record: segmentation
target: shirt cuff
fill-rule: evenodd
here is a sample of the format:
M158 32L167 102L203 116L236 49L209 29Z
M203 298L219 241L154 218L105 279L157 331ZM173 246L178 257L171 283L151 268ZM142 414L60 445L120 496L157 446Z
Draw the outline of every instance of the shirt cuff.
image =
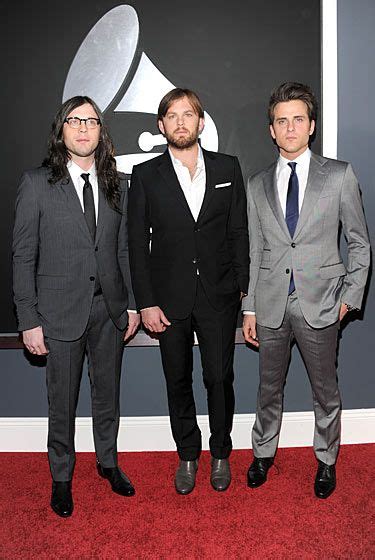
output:
M243 313L242 311L243 315L253 315L253 316L257 314L253 311L243 311Z
M137 311L132 309L128 309L127 312L129 313L133 313L137 314L139 312Z
M346 305L348 312L353 311L358 311L360 310L356 307L352 306L351 305L344 302L340 302L345 305Z

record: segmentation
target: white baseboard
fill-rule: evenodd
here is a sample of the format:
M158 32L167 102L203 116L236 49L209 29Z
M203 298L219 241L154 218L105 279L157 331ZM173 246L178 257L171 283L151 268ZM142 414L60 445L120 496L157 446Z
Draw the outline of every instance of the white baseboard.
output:
M119 451L171 451L176 449L171 434L168 416L158 417L121 417L118 445ZM0 452L42 452L46 450L48 418L0 418ZM375 409L358 409L356 410L343 410L342 415L342 444L375 443ZM312 412L286 412L283 416L283 421L280 439L280 447L299 447L312 445L314 418ZM234 418L232 437L234 449L251 448L251 428L255 418L255 414L236 414ZM76 450L89 452L93 451L92 424L91 418L77 418L76 425ZM202 432L203 448L207 450L209 433L208 419L207 415L200 415L198 421Z

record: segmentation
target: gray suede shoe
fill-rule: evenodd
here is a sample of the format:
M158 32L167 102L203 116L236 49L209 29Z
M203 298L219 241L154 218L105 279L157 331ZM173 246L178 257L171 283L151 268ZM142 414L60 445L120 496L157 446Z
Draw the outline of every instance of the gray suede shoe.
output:
M181 460L175 476L175 487L177 492L184 495L188 494L195 488L195 483L196 473L198 469L198 459L190 461L185 461Z
M231 482L231 474L229 462L229 458L221 459L211 458L211 477L210 479L212 487L217 491L225 491L229 486Z

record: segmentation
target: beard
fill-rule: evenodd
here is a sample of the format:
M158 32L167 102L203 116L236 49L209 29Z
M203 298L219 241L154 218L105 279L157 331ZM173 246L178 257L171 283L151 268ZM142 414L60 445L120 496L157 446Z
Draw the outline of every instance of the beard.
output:
M177 133L167 134L166 132L164 135L169 145L177 149L187 149L193 146L197 143L200 132L198 126L197 129L189 134L182 137L178 137Z

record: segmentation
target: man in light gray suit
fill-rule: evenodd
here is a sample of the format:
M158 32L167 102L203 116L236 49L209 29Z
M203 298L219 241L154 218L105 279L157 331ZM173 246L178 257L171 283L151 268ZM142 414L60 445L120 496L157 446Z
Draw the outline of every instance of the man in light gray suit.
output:
M254 459L248 471L248 486L256 488L265 482L276 452L282 417L283 390L290 356L291 343L295 339L305 363L312 388L315 419L314 449L318 464L314 487L317 498L326 498L334 491L336 483L335 464L339 448L341 405L336 373L336 358L337 338L340 322L348 311L361 308L370 260L370 248L358 184L350 164L318 156L310 151L309 144L315 129L317 110L316 100L309 87L298 83L289 82L281 85L272 94L269 105L270 133L279 149L278 161L249 180L247 190L250 245L250 278L248 294L243 301L243 329L245 340L259 348L260 374L256 419L252 434ZM347 243L348 256L346 267L340 254L338 240L341 226Z
M94 440L99 474L109 480L114 492L126 496L134 495L134 488L117 463L117 436L119 424L119 389L123 341L134 334L139 324L139 315L135 312L128 313L128 307L135 309L130 277L127 243L127 185L124 176L117 172L112 143L98 107L89 97L77 96L65 102L55 116L49 141L49 154L42 167L24 173L18 191L13 242L14 295L19 329L22 333L24 345L31 354L46 355L49 410L48 455L53 482L52 487L51 507L61 517L71 516L73 509L71 483L75 461L74 438L75 415L84 357L87 351L91 389Z

